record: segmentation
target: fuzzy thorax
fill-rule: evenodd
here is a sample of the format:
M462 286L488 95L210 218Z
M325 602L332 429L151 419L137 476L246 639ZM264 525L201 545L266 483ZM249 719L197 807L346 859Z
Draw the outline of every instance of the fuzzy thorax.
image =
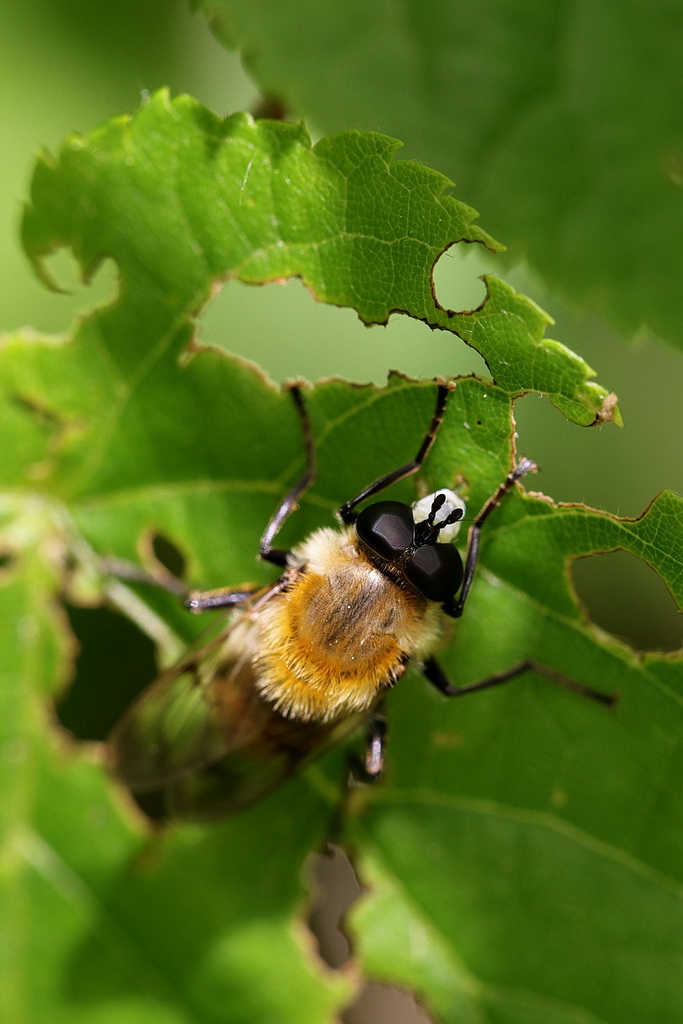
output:
M439 640L441 629L440 607L384 575L359 548L354 526L337 530L326 528L317 531L292 552L292 562L296 569L291 585L265 605L259 615L259 641L256 668L258 690L282 715L303 720L330 721L368 710L403 673L410 656L425 657Z

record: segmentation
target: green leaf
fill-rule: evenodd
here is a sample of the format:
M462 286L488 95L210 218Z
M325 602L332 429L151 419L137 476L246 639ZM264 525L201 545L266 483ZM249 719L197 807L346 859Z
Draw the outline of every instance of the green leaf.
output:
M487 298L480 308L466 313L442 309L434 298L431 272L438 257L457 241L496 244L472 223L476 213L444 192L451 183L441 175L416 163L391 160L400 143L373 133L346 132L320 141L313 149L302 127L276 122L254 122L244 114L220 120L187 97L172 101L161 92L132 118L113 120L86 140L75 136L66 143L57 162L46 156L37 167L23 223L23 241L38 270L47 277L43 257L62 245L69 244L87 276L106 255L118 265L123 303L100 315L99 329L129 334L126 361L138 362L164 330L175 329L178 351L187 343L191 315L200 310L216 281L232 276L251 284L299 276L320 301L353 307L365 323L385 323L392 312L403 312L439 329L453 331L484 356L498 385L512 395L535 389L546 394L569 417L585 425L612 417L614 410L606 391L588 379L595 374L581 359L558 343L542 338L549 318L534 304L497 279L487 279ZM146 339L141 334L140 303L144 301Z
M392 784L373 794L355 828L360 873L372 892L353 914L353 928L362 963L374 979L412 986L443 1021L576 1021L588 1018L622 1023L675 1019L683 1003L683 990L677 966L683 935L682 838L683 802L678 784L683 717L683 671L680 657L639 655L585 623L562 570L571 559L593 550L620 547L645 557L668 580L680 606L683 505L679 497L663 493L637 521L622 520L576 506L553 507L535 498L506 506L485 551L486 567L444 661L458 684L498 671L535 652L536 658L578 680L619 694L617 709L609 713L534 676L519 678L503 690L443 704L417 684L397 691L392 706Z
M666 658L641 659L586 627L571 599L562 568L568 558L615 542L647 556L675 584L680 581L681 500L664 497L635 525L580 508L553 509L545 500L510 498L487 530L479 576L466 613L442 658L456 681L465 682L507 666L529 653L585 682L622 693L615 714L554 689L546 680L521 679L500 692L448 703L417 679L406 679L391 698L392 729L388 779L363 799L369 804L351 833L362 848L361 866L381 896L388 885L394 913L403 913L412 942L427 929L447 963L440 981L426 972L417 988L447 1021L462 1018L448 1007L465 1002L506 1021L520 995L506 995L512 974L527 990L522 1005L551 1006L566 1000L567 971L538 985L521 968L541 956L543 928L560 928L567 963L578 943L586 944L585 919L592 921L591 969L573 1001L597 1013L591 987L607 967L640 1009L651 991L652 969L638 987L612 933L636 929L642 900L666 901L665 931L651 914L641 940L645 954L657 946L669 1006L683 1005L663 949L674 951L683 919L677 891L682 803L658 765L669 764L680 734L681 662ZM252 934L260 955L282 956L283 927L296 902L282 896L316 833L329 819L313 772L314 791L287 786L258 809L220 828L178 833L141 877L134 867L139 835L121 841L115 807L98 829L113 849L105 908L125 934L111 949L110 927L91 908L79 928L65 928L61 904L53 975L103 978L136 1007L143 996L155 1006L202 1007L202 1019L215 1020L197 991L253 992L248 937L261 914L267 922ZM118 484L69 503L79 536L96 550L132 557L141 534L153 528L170 536L194 565L193 580L205 586L273 576L253 566L261 526L303 462L294 409L251 370L208 351L174 372L193 393L196 379L204 382L203 401L216 418L201 427L231 441L213 473L201 457L203 432L194 430L194 454L183 439L190 421L162 416L147 444L157 452L157 472L145 485L134 462ZM330 519L332 510L363 482L410 455L432 409L434 385L395 381L390 389L350 388L339 382L319 386L309 397L318 447L320 479L285 534L288 542ZM510 435L510 401L501 391L469 378L460 382L424 478L444 483L463 475L473 509L492 491L512 459L510 449L495 451L500 438ZM80 818L112 801L92 765L79 767L97 788L87 799L60 759L37 778L33 756L29 794L42 810L27 813L34 841L87 879L101 871L99 847L84 846L64 807ZM371 974L413 985L417 969L405 970L371 914L360 918L358 941ZM159 963L160 980L125 967L133 944ZM149 391L130 398L158 411L168 381L154 373ZM275 841L282 858L265 857L248 896L242 892L244 864L258 865ZM116 443L129 452L141 449L124 420ZM169 446L180 460L165 485L159 473ZM101 1000L104 980L84 994L76 987L78 998ZM503 864L506 883L492 893L483 880L499 876ZM493 943L503 926L515 934L513 959L505 936ZM38 851L19 846L29 874ZM36 990L49 1007L56 982ZM27 828L23 815L12 833L13 847ZM328 998L322 994L311 1002L311 1021ZM472 928L488 954L472 953ZM234 918L236 891L244 902L244 917ZM221 931L206 907L231 922ZM553 874L553 857L562 860L562 884ZM287 473L276 475L274 447ZM277 906L263 908L262 886ZM586 919L569 912L576 905L590 911ZM286 984L277 999L296 999ZM409 497L413 486L404 482L397 493ZM249 1020L255 1004L248 1002L241 1018ZM486 915L477 900L486 888ZM173 932L173 949L160 937ZM471 979L460 992L462 971ZM211 940L193 938L203 928ZM645 873L645 891L635 885Z
M315 251L321 220L329 218L346 297L359 310L417 307L427 290L431 261L468 219L431 171L387 161L386 141L354 133L324 142L336 159L321 162L298 128L235 118L222 123L185 98L171 104L161 95L131 120L115 122L39 164L24 233L36 262L56 245L71 245L86 271L110 255L120 270L120 296L59 340L17 333L0 347L4 449L0 537L1 665L1 786L0 913L11 941L0 962L0 1017L13 1021L182 1021L325 1020L352 995L352 982L323 972L302 932L300 873L308 852L325 835L338 803L343 756L316 767L243 816L216 827L175 828L153 837L103 770L97 745L72 743L54 724L51 701L74 671L75 647L55 597L86 606L109 597L143 628L166 640L162 627L189 640L203 625L168 596L100 579L99 557L126 559L155 572L152 538L161 533L186 557L188 585L208 587L272 580L274 571L254 560L264 523L305 464L300 425L290 397L271 387L253 367L190 343L195 318L214 283L227 275L301 275L319 296L330 281ZM582 682L622 694L614 714L529 675L491 693L448 703L413 674L391 696L392 735L386 783L361 795L346 834L362 847L358 862L377 892L358 914L358 945L371 973L417 987L443 1019L529 1020L588 1015L642 1024L656 994L651 1020L676 1019L683 1005L679 972L671 969L679 944L682 821L678 765L682 671L680 657L640 656L586 624L566 580L567 561L599 548L621 546L648 560L679 594L683 562L680 499L665 494L634 522L520 493L512 494L486 525L478 576L465 614L440 656L455 681L465 684L530 655ZM504 384L460 379L421 479L426 483L458 484L474 515L514 463L512 406L516 392L538 386L586 422L604 403L578 358L539 337L544 315L495 281L482 310L451 318L502 365L521 353ZM394 376L384 390L330 381L307 393L318 454L318 480L281 534L286 546L332 520L333 511L362 485L413 457L433 411L435 385ZM367 157L372 245L340 231L339 169L352 151ZM104 668L126 688L126 654L114 642L101 652L102 676L92 672L85 700L104 707ZM419 206L420 246L393 256L376 243ZM371 909L382 896L391 901L394 938ZM387 189L401 179L390 209L379 210L379 178ZM244 189L246 149L259 188ZM394 260L397 284L388 303L386 270ZM403 481L391 494L410 499L416 481ZM316 243L290 241L308 223ZM632 969L633 934L639 936L640 971ZM358 252L384 253L377 266L358 259ZM401 923L408 933L401 958L395 949ZM356 217L364 207L361 181L356 182ZM551 934L558 955L544 968Z
M381 128L405 141L410 153L447 172L517 255L526 254L545 281L578 303L598 310L629 334L644 323L678 347L683 336L679 284L682 270L679 242L681 166L680 114L683 12L678 2L661 2L654 10L634 0L616 6L604 0L588 4L546 5L515 0L408 2L397 11L392 5L349 0L319 7L298 0L252 3L241 0L204 0L196 5L215 19L219 37L242 50L244 60L259 86L326 133L353 126Z
M304 929L292 930L292 918L305 896L298 877L303 861L324 831L327 803L302 783L291 785L287 800L263 805L243 818L209 830L187 829L152 839L103 773L97 750L76 746L55 728L46 692L64 686L75 651L62 616L55 613L54 590L64 584L64 544L84 542L72 534L59 501L28 494L3 501L0 549L12 557L0 580L0 690L3 712L0 728L0 756L5 769L0 776L0 912L5 940L0 961L0 1017L18 1024L49 1019L57 1024L142 1022L181 1024L191 1021L224 1022L227 1005L233 1022L278 1018L318 1023L350 996L346 980L325 977L313 962ZM98 701L98 679L90 679L90 702ZM99 656L115 664L120 652L104 649ZM271 964L268 987L261 983L264 962ZM263 855L276 844L279 856Z

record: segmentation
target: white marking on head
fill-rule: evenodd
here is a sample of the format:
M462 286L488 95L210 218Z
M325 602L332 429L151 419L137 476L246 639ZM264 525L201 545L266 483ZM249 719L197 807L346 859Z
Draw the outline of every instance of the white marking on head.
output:
M443 495L445 500L434 517L435 526L447 519L451 513L457 509L461 509L464 515L467 506L461 497L449 489L441 489L415 502L412 506L413 514L413 519L416 524L427 519L431 512L433 503L438 496ZM442 528L438 535L438 542L451 542L458 534L462 519Z

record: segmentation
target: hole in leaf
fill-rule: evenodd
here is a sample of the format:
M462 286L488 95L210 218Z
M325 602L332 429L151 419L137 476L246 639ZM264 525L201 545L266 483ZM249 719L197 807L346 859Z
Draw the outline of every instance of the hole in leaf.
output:
M385 384L389 370L397 365L408 375L420 378L446 374L451 375L486 372L484 363L477 353L447 331L430 331L426 325L405 315L392 315L386 328L376 326L369 329L362 324L354 310L317 302L299 280L291 280L282 284L271 284L259 287L231 281L222 287L202 315L200 341L216 346L255 362L275 381L302 376L312 381L333 376Z
M661 579L646 562L622 550L577 558L572 565L572 575L575 589L590 618L596 625L640 651L675 651L683 645L683 617Z
M186 571L186 560L181 550L166 536L158 531L151 535L150 544L153 556L164 568L170 574L177 579L183 579Z
M6 550L0 550L0 572L8 570L12 568L16 561L16 556L12 551Z
M309 926L316 940L321 958L331 968L337 971L345 967L351 954L351 946L343 928L343 920L349 909L361 894L362 890L351 862L344 850L331 844L325 853L314 855L309 862L308 872L313 893L313 899L308 919ZM401 989L386 985L372 983L365 986L356 1001L343 1012L340 1018L341 1024L379 1024L383 1022L394 1024L430 1024L430 1018L420 1008L411 994Z
M443 308L458 311L472 310L478 308L486 297L486 286L479 276L491 270L491 261L479 245L461 244L452 246L438 258L433 270L433 285L437 300Z
M411 994L399 988L373 983L365 986L354 1004L342 1013L340 1019L343 1024L389 1024L432 1024L432 1019L418 1004Z
M309 926L316 939L320 956L331 969L340 969L349 960L350 944L341 926L343 918L362 891L350 860L341 848L331 845L326 853L314 855L310 863L309 872L313 894L313 899L308 919Z
M158 675L154 644L132 622L106 608L82 608L66 605L69 621L80 648L72 684L56 707L59 722L79 740L103 740L135 697Z
M115 260L99 258L96 263L87 273L87 278L83 280L80 266L69 251L62 248L41 258L41 265L46 275L54 282L61 293L65 293L71 305L77 306L82 302L83 308L88 310L110 304L118 297L118 272Z

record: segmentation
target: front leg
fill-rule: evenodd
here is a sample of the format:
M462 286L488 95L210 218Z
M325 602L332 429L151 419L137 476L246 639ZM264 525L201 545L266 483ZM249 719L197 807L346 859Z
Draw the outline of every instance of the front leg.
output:
M462 616L465 604L472 585L477 568L482 527L493 511L498 508L505 496L510 493L516 483L526 474L537 470L536 465L529 459L523 458L485 503L472 524L469 533L468 546L464 569L464 575L459 597L452 598L443 605L444 612L451 617L458 618Z

